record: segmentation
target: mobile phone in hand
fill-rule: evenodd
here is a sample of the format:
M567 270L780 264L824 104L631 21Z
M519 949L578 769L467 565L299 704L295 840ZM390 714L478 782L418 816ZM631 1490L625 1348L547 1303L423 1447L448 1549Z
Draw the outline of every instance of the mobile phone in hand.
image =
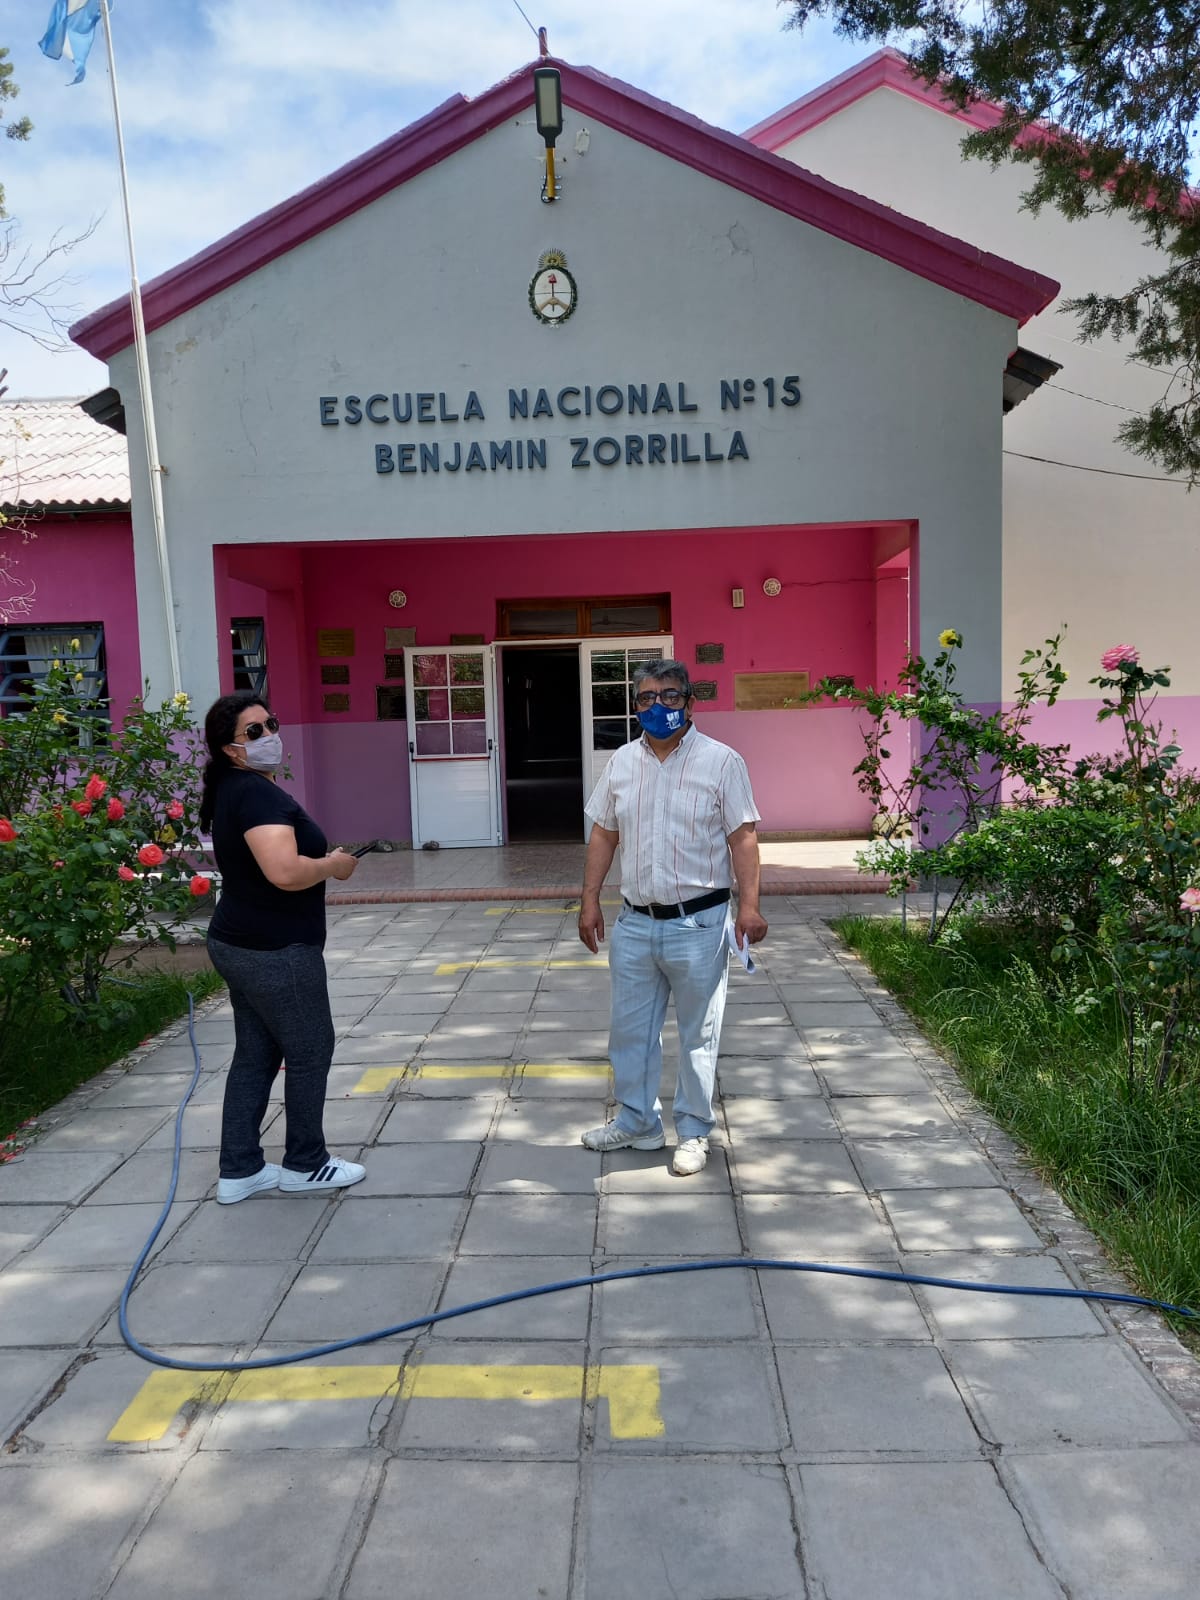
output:
M347 852L356 858L361 858L366 854L374 851L375 847L375 842L373 841Z

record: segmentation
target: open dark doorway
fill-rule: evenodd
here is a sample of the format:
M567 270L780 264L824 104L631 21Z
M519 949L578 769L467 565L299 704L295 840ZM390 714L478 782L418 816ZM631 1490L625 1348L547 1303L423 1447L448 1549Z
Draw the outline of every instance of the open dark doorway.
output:
M503 696L508 839L512 843L580 838L582 829L583 786L578 651L576 647L504 647L501 652Z

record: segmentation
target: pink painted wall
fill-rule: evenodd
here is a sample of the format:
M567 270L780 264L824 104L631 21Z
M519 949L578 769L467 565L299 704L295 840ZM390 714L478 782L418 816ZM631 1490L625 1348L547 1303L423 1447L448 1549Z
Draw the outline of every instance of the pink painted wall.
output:
M1054 707L1041 707L1035 712L1029 737L1046 744L1069 744L1076 757L1097 753L1115 754L1123 751L1119 725L1114 718L1098 724L1095 717L1102 706L1099 699L1060 700ZM1173 733L1182 750L1182 766L1200 771L1200 695L1159 695L1149 720L1162 724L1164 739Z
M289 730L288 746L299 792L333 835L410 837L405 725L375 722L375 688L382 680L385 627L415 627L418 644L446 643L453 632L495 637L497 598L669 593L676 654L718 685L717 699L698 710L699 724L747 755L767 829L865 829L870 816L849 775L862 750L853 713L844 709L743 713L733 711L733 673L808 670L813 677L843 672L867 683L876 673L880 621L886 636L885 655L894 654L899 623L890 600L879 610L875 569L877 532L874 528L707 530L665 535L608 535L293 547L230 547L217 551L217 599L222 632L233 614L267 614L271 699ZM354 628L349 715L323 711L316 631ZM712 667L694 666L697 643L723 642L726 660ZM776 599L762 594L766 577L777 577L785 587ZM388 606L387 595L399 587L410 597L401 611ZM745 589L745 608L732 609L732 588Z
M33 578L36 588L26 620L35 625L102 623L104 628L109 692L118 717L142 690L132 533L129 516L63 517L49 515L36 525L37 538L17 550L12 564L21 575Z

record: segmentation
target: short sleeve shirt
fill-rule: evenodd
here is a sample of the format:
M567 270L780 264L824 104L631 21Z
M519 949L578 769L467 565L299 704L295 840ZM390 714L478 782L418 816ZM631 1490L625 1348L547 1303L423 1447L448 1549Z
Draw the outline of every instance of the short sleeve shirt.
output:
M281 949L292 944L324 946L326 931L324 882L298 891L283 890L270 883L259 866L244 836L249 829L267 824L293 827L300 856L322 859L329 849L324 833L289 793L259 773L231 771L222 778L216 797L212 833L214 853L221 876L221 893L209 927L212 937L226 944L257 950Z
M745 762L737 752L703 734L693 725L663 762L641 737L617 750L584 807L592 821L620 836L623 896L632 903L673 905L733 885L728 836L746 823L759 821Z

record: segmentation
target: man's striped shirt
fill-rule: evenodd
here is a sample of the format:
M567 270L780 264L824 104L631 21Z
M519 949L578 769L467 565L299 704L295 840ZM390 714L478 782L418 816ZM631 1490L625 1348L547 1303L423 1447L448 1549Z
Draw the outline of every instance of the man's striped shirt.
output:
M661 762L643 737L622 747L615 754L584 807L592 821L620 836L623 896L632 903L673 905L733 885L727 837L745 823L759 821L745 762L738 752L691 727L678 746Z

